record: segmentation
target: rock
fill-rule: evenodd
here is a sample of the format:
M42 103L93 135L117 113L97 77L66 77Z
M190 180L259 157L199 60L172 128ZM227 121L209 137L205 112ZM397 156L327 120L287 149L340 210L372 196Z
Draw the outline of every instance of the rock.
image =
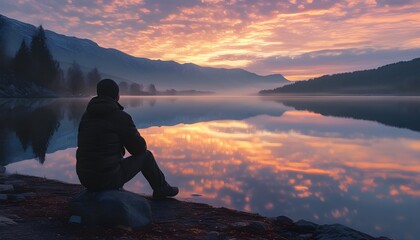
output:
M0 192L9 192L14 191L14 189L13 185L4 184L0 184Z
M81 218L81 216L77 216L73 215L69 218L69 223L80 224L82 223Z
M0 200L7 200L8 198L7 194L0 194Z
M81 220L81 224L88 225L101 225L119 227L126 229L137 229L149 225L152 220L151 208L147 200L138 194L122 190L111 190L99 192L93 192L85 190L70 203L71 213L72 216L80 216Z
M275 218L275 221L282 224L293 224L293 220L285 216L279 216Z
M5 226L17 224L16 222L11 219L8 218L0 215L0 227Z
M242 222L235 222L237 223L233 223L232 226L236 228L240 228L245 227L249 224L248 223Z
M24 196L27 197L35 197L37 194L33 192L26 192L21 194Z
M260 233L261 234L267 231L268 230L268 226L264 222L256 221L251 221L247 227L250 230L256 233Z
M312 233L317 229L319 225L316 224L305 220L300 220L295 223L299 228L299 231L302 233Z
M267 224L264 223L259 221L253 221L248 223L246 222L237 222L232 225L234 227L238 229L250 231L261 234L265 232L268 228Z
M18 221L23 219L22 218L15 214L12 214L8 213L10 214L3 214L3 216L11 219L14 221Z
M343 240L364 239L374 239L374 238L364 233L355 230L340 224L334 224L330 225L321 225L317 228L315 233L314 235L314 239L321 240Z
M299 235L299 239L302 240L309 239L307 240L311 239L312 240L313 238L313 234L311 233L306 233L308 234L303 234Z
M14 201L22 201L26 199L27 198L23 195L25 194L8 194L8 199Z
M9 181L5 181L4 184L17 186L21 186L25 184L25 181L21 180L7 180Z
M221 234L219 232L215 231L210 231L212 232L208 232L208 234L202 238L199 239L203 240L215 240L220 239Z

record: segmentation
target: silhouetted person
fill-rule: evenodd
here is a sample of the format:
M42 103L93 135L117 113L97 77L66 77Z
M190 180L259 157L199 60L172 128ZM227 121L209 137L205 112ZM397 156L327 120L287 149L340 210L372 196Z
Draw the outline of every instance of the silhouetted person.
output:
M139 133L129 114L123 111L123 107L118 103L119 97L119 87L112 79L103 79L97 85L97 96L91 99L81 120L78 131L78 148L76 154L76 170L81 184L89 190L96 191L115 189L119 189L137 174L141 171L153 189L153 197L158 198L171 197L178 194L178 188L170 186L166 181L164 175L158 166L152 153L147 148L145 140ZM132 156L123 158L126 149Z

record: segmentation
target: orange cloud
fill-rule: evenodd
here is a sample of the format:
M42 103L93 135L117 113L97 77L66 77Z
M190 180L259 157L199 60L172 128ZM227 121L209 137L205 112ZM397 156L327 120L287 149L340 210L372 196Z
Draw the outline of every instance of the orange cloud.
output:
M116 48L132 55L154 59L173 60L183 63L190 62L205 66L241 67L262 74L281 73L291 80L304 79L324 74L368 68L408 58L414 55L399 51L418 49L420 38L418 31L420 27L420 3L415 1L387 4L375 0L307 1L227 1L211 0L192 2L174 2L160 3L152 1L133 0L96 1L81 3L69 0L66 4L56 3L48 3L32 0L24 4L10 3L3 7L9 16L37 24L44 24L46 28L62 33L95 40L102 46ZM343 61L323 63L320 57L314 56L312 62L303 66L293 59L302 55L332 49L345 51L349 49L373 49L377 51L391 50L395 54L386 59L376 55L374 61L362 61L367 56L359 55L343 56ZM289 58L288 65L280 64L266 65L264 60L269 58ZM262 65L257 64L262 61Z

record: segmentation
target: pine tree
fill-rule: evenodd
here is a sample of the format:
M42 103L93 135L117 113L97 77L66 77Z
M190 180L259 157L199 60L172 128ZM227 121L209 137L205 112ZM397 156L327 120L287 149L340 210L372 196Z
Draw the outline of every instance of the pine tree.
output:
M150 84L148 88L149 94L152 95L156 95L157 94L157 90L154 84Z
M17 80L20 82L26 81L30 81L32 76L30 75L32 75L30 71L32 63L31 59L31 55L30 51L25 42L25 40L22 40L20 47L12 61L12 68Z
M67 73L67 77L68 85L70 89L70 93L75 96L79 96L83 94L84 84L83 72L81 70L80 66L74 60L72 66L68 69Z
M130 94L133 95L139 95L141 91L140 89L140 85L137 83L131 83L130 86Z
M32 59L32 67L34 82L40 85L47 87L51 87L56 79L59 71L59 66L58 62L54 60L47 46L45 32L41 24L32 38L30 47Z
M124 95L128 93L128 86L127 82L123 81L119 83L119 91L121 95Z
M96 91L96 87L97 83L101 80L101 76L97 68L96 67L90 71L87 75L87 77L88 93L91 95L95 95Z
M6 64L7 66L6 59L5 46L5 42L2 35L1 37L0 35L0 72L1 72L6 69Z

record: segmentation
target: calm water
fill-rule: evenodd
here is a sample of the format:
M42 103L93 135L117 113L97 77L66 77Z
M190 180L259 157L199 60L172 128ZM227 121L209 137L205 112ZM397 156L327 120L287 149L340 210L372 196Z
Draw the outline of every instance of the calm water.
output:
M399 239L417 239L420 234L420 98L351 97L283 98L239 97L135 97L122 99L121 103L132 116L142 135L146 138L149 148L156 156L169 181L182 189L178 198L259 213L266 216L286 215L294 220L304 219L321 224L341 223L374 236L382 235ZM8 172L40 176L72 183L79 183L75 171L75 151L78 122L83 112L88 99L56 100L0 100L0 164L5 165ZM129 190L140 193L151 194L151 189L140 174L124 187Z

